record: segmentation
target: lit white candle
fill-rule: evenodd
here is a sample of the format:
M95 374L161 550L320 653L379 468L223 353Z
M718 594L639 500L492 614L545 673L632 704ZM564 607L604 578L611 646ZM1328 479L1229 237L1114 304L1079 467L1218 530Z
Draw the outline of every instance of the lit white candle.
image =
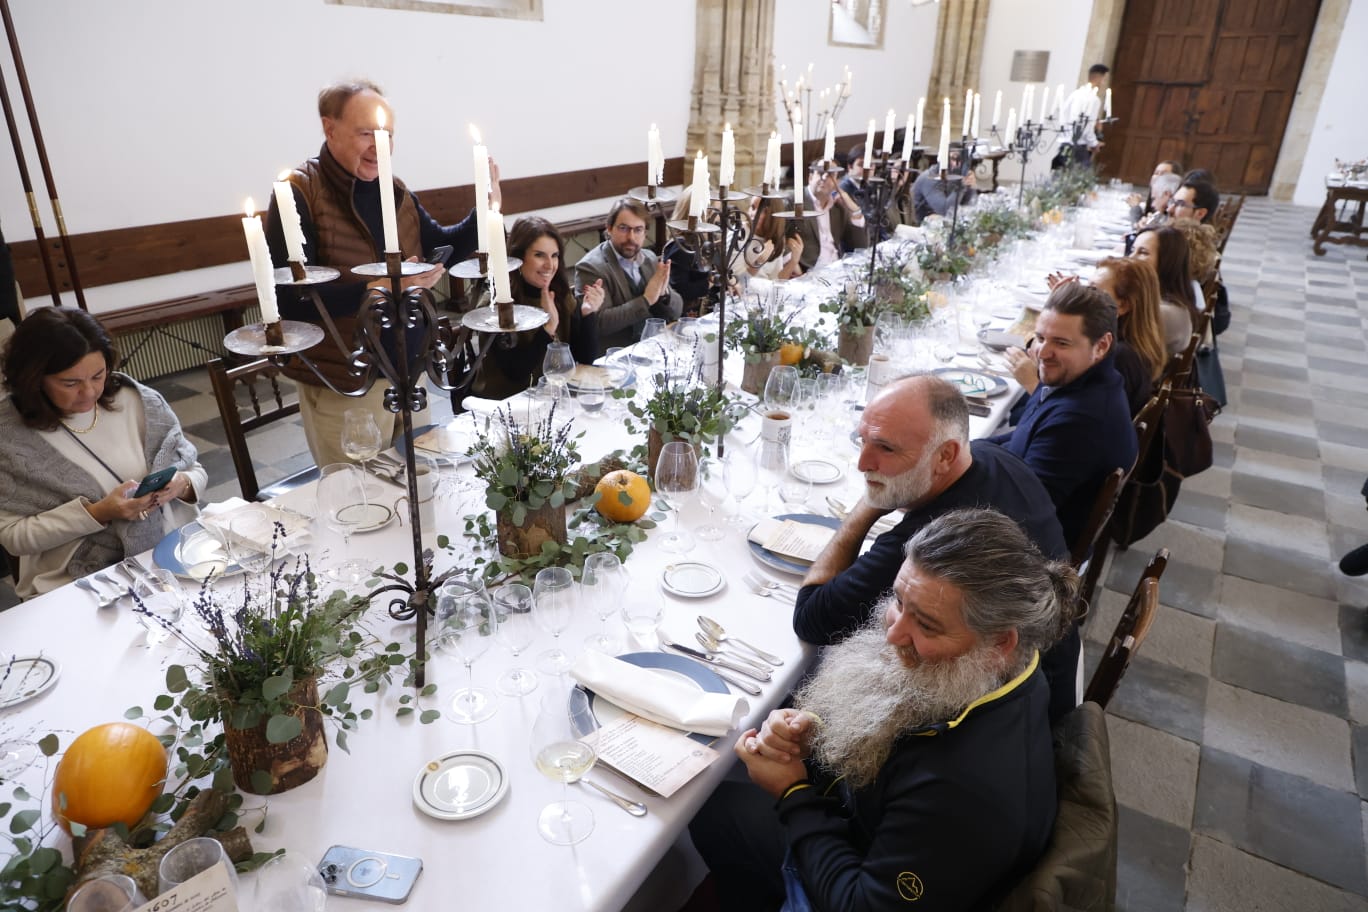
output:
M719 185L728 187L734 182L735 172L735 150L734 135L729 123L724 125L724 129L722 134L721 159L719 167Z
M248 198L245 203L246 216L241 220L247 244L262 316L263 323L278 323L280 319L276 298L273 264L260 219L255 213L255 207L252 199Z
M996 130L1000 123L1003 91L999 90L995 94L994 105L991 123L992 130Z
M763 173L763 182L772 188L777 187L779 170L780 141L776 132L772 130L766 146L766 154Z
M373 132L377 153L377 159L384 247L386 253L401 253L398 239L391 155L391 142L389 130L385 129L387 121L384 106L378 106L376 115L377 129Z
M949 165L950 110L950 102L947 96L944 101L943 114L941 121L941 129L937 159L941 173L947 173Z
M868 122L866 137L864 145L864 157L867 165L872 158L874 150L874 143L876 124L875 119L871 118Z
M895 110L890 108L886 116L884 130L882 150L886 155L891 155L893 151L895 124Z
M1031 110L1031 99L1032 85L1028 83L1023 88L1020 109L1027 118Z
M1040 121L1043 122L1048 118L1049 94L1048 85L1042 82L1041 89L1042 96L1040 110Z
M835 160L835 143L834 120L828 116L826 123L823 160L829 162Z
M916 114L916 131L914 139L916 145L920 145L922 140L922 132L924 127L925 113L925 97L920 97L917 105Z
M660 134L656 124L651 124L648 133L648 173L647 184L651 186L659 186L663 181L664 160Z
M1006 145L1010 145L1014 143L1017 126L1016 118L1017 120L1016 108L1012 106L1009 110L1005 134L1004 133L1003 138Z
M1059 118L1063 120L1065 113L1064 106L1065 88L1064 84L1058 84L1056 89L1054 107Z
M910 161L912 149L914 145L914 139L916 127L916 117L915 113L909 113L904 133L904 139L902 149L902 159L905 163Z
M845 98L850 96L853 77L853 73L847 68L845 71L845 77L841 91L841 97Z
M491 187L491 175L487 148L482 142L481 136L477 128L471 123L469 130L474 143L473 155L475 209L477 224L477 250L486 253L489 249L489 221L488 217Z
M700 149L695 158L691 192L689 216L701 218L704 214L709 201L710 191L708 168L708 161Z
M1104 106L1105 118L1110 119L1112 118L1112 90L1110 87L1106 89Z
M968 136L970 131L971 121L973 93L973 89L968 89L966 92L961 135Z
M291 185L287 179L289 172L284 170L273 185L274 193L287 251L288 260L302 264L306 262L303 248L304 242L302 224Z
M802 143L803 127L801 120L801 109L797 110L799 117L792 123L793 133L793 152L794 186L795 204L799 204L802 198L806 177L806 172L804 168Z
M512 301L504 222L501 212L496 205L489 209L486 217L489 247L488 252L488 269L493 284L494 303L504 303Z
M980 136L980 118L981 98L980 94L976 92L973 96L972 106L971 135L975 140Z

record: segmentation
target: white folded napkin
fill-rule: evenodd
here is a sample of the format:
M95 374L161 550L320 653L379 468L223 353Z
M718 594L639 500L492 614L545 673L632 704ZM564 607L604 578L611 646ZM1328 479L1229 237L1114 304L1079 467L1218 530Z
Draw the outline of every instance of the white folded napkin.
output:
M570 670L571 676L583 686L627 711L658 723L682 730L713 736L720 736L735 728L750 709L746 699L728 694L706 693L692 685L592 650L586 650Z
M284 537L280 540L285 548L292 549L301 544L309 534L309 518L299 513L269 504L250 502L238 497L230 497L223 501L207 505L201 510L199 524L221 538L227 533L228 527L233 518L247 512L259 513L268 523L280 522L284 529ZM269 545L270 536L268 532L266 537L256 544Z

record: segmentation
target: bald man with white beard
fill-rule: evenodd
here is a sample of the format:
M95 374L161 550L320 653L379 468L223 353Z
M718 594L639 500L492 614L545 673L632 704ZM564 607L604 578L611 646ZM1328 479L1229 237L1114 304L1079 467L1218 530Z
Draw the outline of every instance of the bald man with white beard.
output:
M1067 564L1047 561L1012 520L990 509L948 512L925 526L907 543L905 560L877 618L826 652L818 670L794 696L794 708L773 711L760 729L743 732L734 748L753 782L724 781L689 826L695 845L713 873L721 909L757 912L803 895L814 909L851 911L880 909L961 910L987 908L1034 866L1050 839L1057 805L1046 685L1038 657L1072 625L1079 578Z

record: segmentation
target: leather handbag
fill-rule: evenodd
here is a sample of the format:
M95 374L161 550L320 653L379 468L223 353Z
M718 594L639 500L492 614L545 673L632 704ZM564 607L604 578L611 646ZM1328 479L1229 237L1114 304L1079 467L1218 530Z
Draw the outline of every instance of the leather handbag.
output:
M1213 463L1213 447L1209 429L1210 422L1221 410L1219 403L1199 387L1173 389L1164 418L1165 450L1165 466L1180 478L1186 478L1210 468Z

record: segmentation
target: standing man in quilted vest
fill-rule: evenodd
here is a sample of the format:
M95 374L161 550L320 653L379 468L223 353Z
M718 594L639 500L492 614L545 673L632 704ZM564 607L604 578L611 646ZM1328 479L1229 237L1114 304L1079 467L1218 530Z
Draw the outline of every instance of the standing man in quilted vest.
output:
M352 267L384 260L378 168L374 131L379 127L377 114L382 108L392 131L396 120L379 87L365 81L331 84L319 92L318 105L325 141L319 153L288 174L304 235L305 258L309 264L334 267L342 273L336 281L316 287L346 345L353 344L357 315L368 287L386 284L388 279L370 279L352 273ZM384 395L389 385L381 379L364 396L352 397L334 392L297 359L285 371L299 385L301 414L309 448L318 466L347 461L340 447L344 413L350 407L370 410L383 433L392 433L395 416L383 407ZM400 248L414 262L441 246L450 245L453 251L436 268L405 278L408 286L432 287L445 272L445 266L473 255L479 240L473 212L457 225L444 227L428 214L411 191L397 177L394 182ZM340 351L331 337L304 353L338 390L355 390L359 381L350 372L348 354ZM319 323L316 307L289 286L279 286L278 295L283 318ZM286 265L287 256L278 208L272 193L266 232L276 266ZM491 159L491 205L501 201L497 168Z

